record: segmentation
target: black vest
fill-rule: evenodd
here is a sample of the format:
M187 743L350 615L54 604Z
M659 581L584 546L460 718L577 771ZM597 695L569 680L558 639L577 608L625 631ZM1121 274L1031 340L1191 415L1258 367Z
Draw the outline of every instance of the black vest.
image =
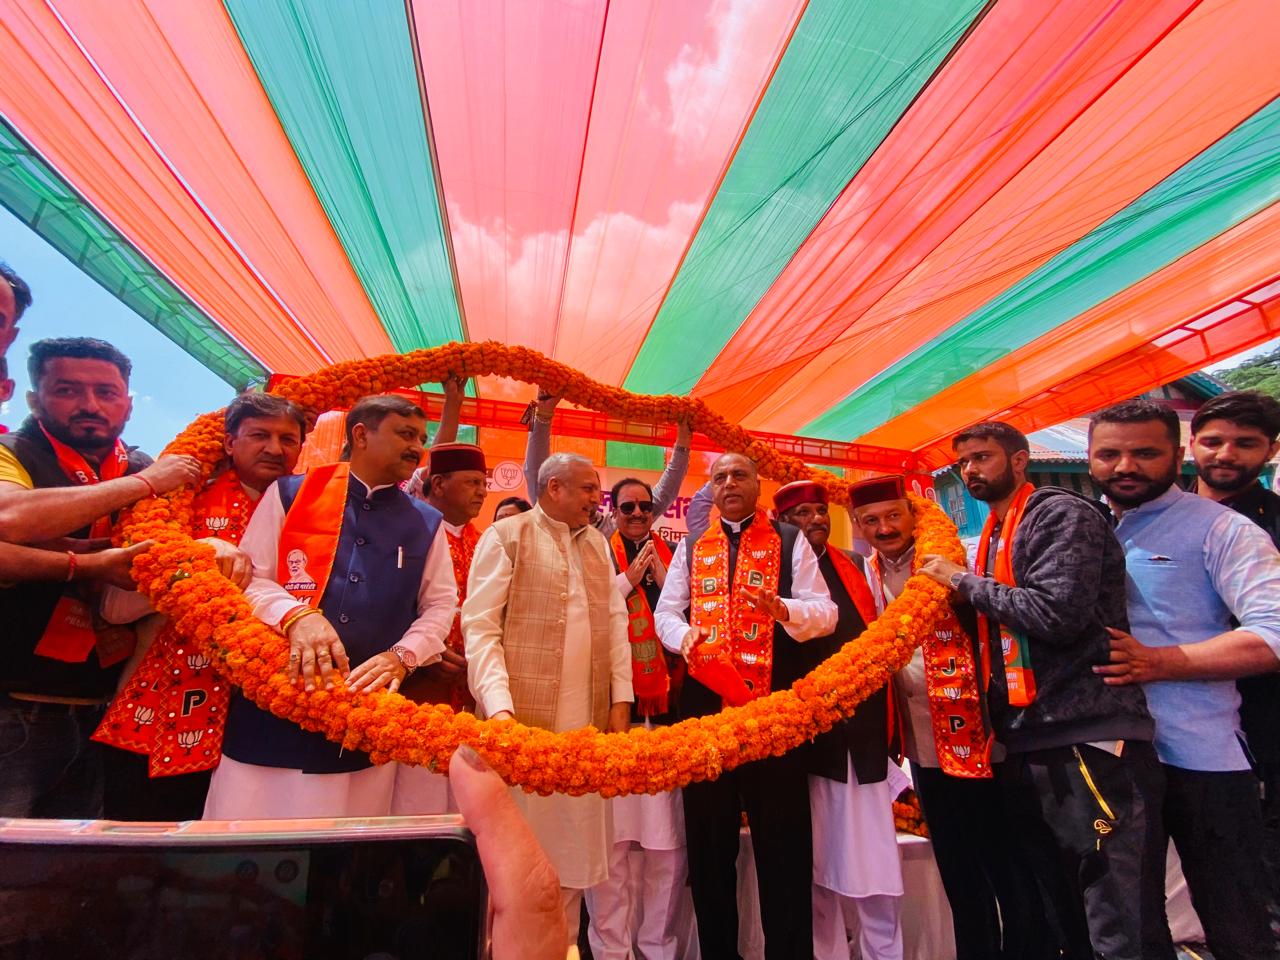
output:
M775 624L771 681L771 690L786 689L808 672L802 644L794 640L780 624ZM692 677L686 676L678 699L681 718L692 718L718 713L722 708L722 698ZM799 529L793 525L776 522L772 524L782 538L782 548L777 595L788 598L792 597L792 570L793 554ZM739 535L725 525L729 546L730 588L736 567ZM695 544L689 543L687 556L691 574Z
M0 661L0 691L104 700L113 696L123 663L102 669L95 650L82 663L69 663L36 655L34 651L64 590L81 590L83 585L36 581L0 588L0 623L4 624L5 652ZM29 417L16 431L0 435L0 444L10 451L28 472L36 489L75 486L59 465L54 450L33 418ZM134 474L151 464L151 458L129 447L127 474ZM89 537L90 527L66 533L71 538L81 539Z
M858 783L869 784L885 781L887 774L888 737L888 686L879 689L858 706L850 717L836 724L828 733L818 736L807 749L810 773L846 783L848 768L845 758L850 756ZM862 633L866 625L846 589L829 556L830 546L819 560L819 566L839 613L836 627L832 634L811 640L800 646L809 672L838 651L844 644Z
M428 554L442 518L437 509L392 487L380 489L366 499L363 484L352 481L349 485L339 541L331 572L319 605L341 639L352 668L395 645L418 616L417 597ZM371 766L367 752L345 750L319 733L305 730L258 707L235 688L229 705L223 752L236 761L263 766L297 769L310 773L354 772ZM276 481L287 515L305 476L296 475Z
M1237 684L1242 699L1240 710L1241 725L1254 758L1261 763L1280 764L1280 674L1273 673L1240 679ZM1280 550L1280 496L1255 483L1225 504L1262 527Z

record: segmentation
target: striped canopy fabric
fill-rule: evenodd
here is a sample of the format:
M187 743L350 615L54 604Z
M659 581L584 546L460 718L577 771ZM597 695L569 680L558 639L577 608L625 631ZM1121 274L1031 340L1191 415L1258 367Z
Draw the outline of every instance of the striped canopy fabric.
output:
M955 429L992 415L1033 431L1146 389L1280 334L1280 5L1268 0L347 0L0 0L0 201L160 330L234 386L347 359L471 339L528 345L606 382L644 393L691 393L749 429L903 448L938 464ZM481 381L481 396L512 399L517 384Z

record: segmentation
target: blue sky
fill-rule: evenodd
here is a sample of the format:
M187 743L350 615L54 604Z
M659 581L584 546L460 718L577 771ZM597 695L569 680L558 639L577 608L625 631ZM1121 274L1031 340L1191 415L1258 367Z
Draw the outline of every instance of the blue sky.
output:
M134 395L134 410L123 439L154 455L198 414L226 405L233 394L230 388L78 269L8 211L0 207L0 259L6 260L32 288L34 302L19 324L19 336L7 353L11 376L16 386L14 398L0 410L0 422L15 428L27 414L25 394L29 385L25 364L30 345L41 338L61 336L93 336L113 343L134 361L130 387Z
M35 303L23 318L17 340L8 352L10 374L16 385L14 399L0 409L0 421L12 429L26 416L25 393L29 387L24 363L31 343L43 337L92 335L112 342L134 361L131 385L135 400L133 416L125 432L125 440L154 455L198 414L224 406L233 395L230 388L75 267L8 211L0 207L0 259L7 260L32 288ZM1213 370L1234 366L1248 357L1273 349L1279 341L1273 341L1214 365Z

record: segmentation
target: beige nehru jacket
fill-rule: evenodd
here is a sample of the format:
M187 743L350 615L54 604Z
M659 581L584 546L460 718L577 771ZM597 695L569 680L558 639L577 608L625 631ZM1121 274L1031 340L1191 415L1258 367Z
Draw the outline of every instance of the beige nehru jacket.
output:
M566 630L587 628L590 636L590 720L598 729L606 729L610 702L632 701L631 662L625 603L615 587L607 540L592 527L572 531L537 508L498 522L485 531L476 547L461 619L468 663L468 680L480 714L487 716L509 709L522 723L556 730ZM579 565L585 597L569 597L571 562ZM584 598L588 623L567 624L570 606L583 608Z

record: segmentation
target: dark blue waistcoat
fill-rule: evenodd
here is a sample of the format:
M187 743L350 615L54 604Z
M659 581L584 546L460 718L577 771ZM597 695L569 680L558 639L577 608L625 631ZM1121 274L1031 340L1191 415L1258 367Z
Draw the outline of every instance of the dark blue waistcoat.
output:
M393 487L380 489L366 500L363 485L354 480L349 486L336 557L319 606L342 640L352 667L396 644L418 615L417 598L427 557L442 518L439 511ZM235 689L229 708L223 752L236 761L265 766L298 769L308 773L352 772L371 766L367 753L343 749L319 733L309 732L256 706ZM277 481L286 515L291 508L304 477L297 474Z

